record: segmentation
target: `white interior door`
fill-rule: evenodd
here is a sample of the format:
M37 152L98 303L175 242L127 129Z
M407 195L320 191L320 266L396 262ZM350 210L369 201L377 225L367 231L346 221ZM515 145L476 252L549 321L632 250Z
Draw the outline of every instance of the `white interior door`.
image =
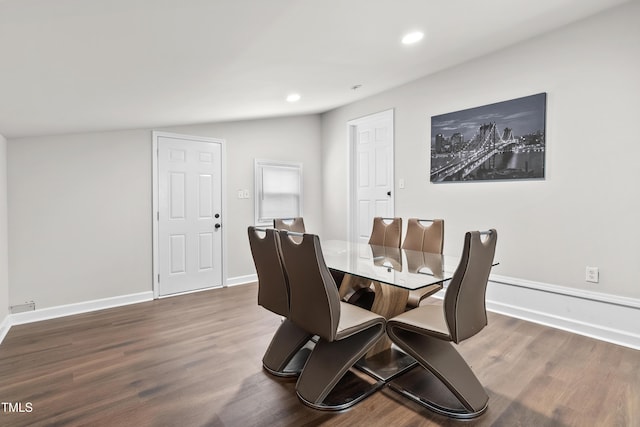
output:
M349 122L352 153L352 165L351 181L352 194L350 212L351 212L350 237L353 241L367 242L371 233L373 219L375 216L388 217L394 217L394 161L393 157L394 149L393 110L389 110Z
M212 287L222 286L222 188L221 183L222 169L221 143L191 140L187 137L157 136L157 142L158 234L158 295L162 296Z

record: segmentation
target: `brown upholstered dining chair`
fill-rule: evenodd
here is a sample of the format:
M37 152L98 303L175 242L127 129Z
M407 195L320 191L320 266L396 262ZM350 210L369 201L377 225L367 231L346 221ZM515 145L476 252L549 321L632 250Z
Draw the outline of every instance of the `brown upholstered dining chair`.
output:
M289 283L281 258L279 236L275 229L257 229L251 225L248 229L249 242L258 278L258 304L270 311L285 318L282 322L271 341L263 358L263 368L274 375L287 377L299 375L303 365L311 351L307 348L303 348L311 338L311 334L299 327L288 319L289 313Z
M402 218L397 217L393 218L374 217L372 232L368 243L371 245L394 247L400 248L402 229ZM390 223L385 222L390 220Z
M407 249L411 250L441 254L443 252L444 236L444 220L440 219L436 219L430 220L414 218L409 218L407 222L407 231L402 245L402 249Z
M318 235L280 231L281 248L290 288L290 308L289 317L294 324L311 334L319 337L296 384L296 390L299 397L304 403L316 409L341 410L351 406L369 395L382 386L382 382L371 384L366 382L366 389L361 391L358 396L348 396L341 400L338 393L328 396L331 392L350 369L384 334L385 319L381 316L355 306L340 301L338 291L323 257ZM299 237L299 243L291 237Z
M388 385L393 389L436 412L454 418L475 418L487 409L488 395L471 369L451 343L457 344L477 334L487 325L485 302L486 288L495 252L497 233L494 229L486 232L466 232L462 257L447 289L442 305L424 305L396 316L387 322L387 334L396 345L416 359L425 370L416 372L417 367L394 380ZM430 379L416 378L431 372ZM425 396L424 390L432 392L433 396ZM447 387L437 387L438 382Z
M304 221L302 217L295 217L291 218L277 218L273 220L273 227L278 230L285 230L303 233L306 231Z
M442 254L444 241L444 220L440 219L427 220L415 218L409 218L407 222L407 229L405 238L402 244L402 249L409 250ZM410 291L407 305L407 309L418 307L421 301L431 295L437 292L442 288L441 284L435 284L423 288Z

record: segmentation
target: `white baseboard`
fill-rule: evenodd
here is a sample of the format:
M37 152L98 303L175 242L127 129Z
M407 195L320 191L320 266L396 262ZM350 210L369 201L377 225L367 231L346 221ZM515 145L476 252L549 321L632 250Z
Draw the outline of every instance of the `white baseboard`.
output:
M624 346L640 350L640 306L640 300L586 291L519 279L492 275L487 290L487 309L494 312L548 326ZM141 293L121 296L8 315L0 325L0 344L12 325L21 324L152 300L154 294L150 291ZM258 277L254 274L227 279L227 286L232 286L256 282ZM444 290L433 296L441 298L444 296Z
M640 300L540 283L497 276L492 276L487 292L487 307L492 311L534 322L635 349L640 349Z
M139 293L119 296L53 307L41 309L37 309L33 311L18 313L10 315L10 325L16 325L51 319L66 316L121 306L154 300L153 299L153 291L149 291Z
M233 286L251 283L258 281L257 274L249 274L251 275L238 276L230 278L227 278L226 285L227 286Z
M27 312L13 314L9 314L0 325L0 343L9 330L11 326L56 318L71 315L84 313L109 308L110 308L154 300L153 291L120 296L53 307ZM232 286L257 282L257 274L251 274L227 279L226 286Z
M631 348L640 349L640 312L640 300L594 292L508 277L492 275L487 290L486 304L488 310L494 312L605 341ZM239 285L257 281L257 274L228 279L227 286ZM444 290L433 296L444 298Z
M0 344L1 344L3 340L9 331L9 330L11 326L10 319L10 315L7 315L0 324Z
M488 310L494 312L605 341L635 349L640 349L640 300L542 283L507 277L491 275L487 289L486 302ZM445 291L440 291L435 297L443 298Z

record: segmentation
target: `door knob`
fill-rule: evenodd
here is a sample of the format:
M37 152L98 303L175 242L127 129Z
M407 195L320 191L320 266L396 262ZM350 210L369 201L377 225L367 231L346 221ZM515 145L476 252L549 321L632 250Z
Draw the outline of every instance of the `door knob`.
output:
M388 191L387 194L387 196L391 196L391 191Z
M216 223L214 227L217 229L219 229L221 226L221 224L217 223Z
M216 219L220 217L220 214L218 213L217 212L214 216Z

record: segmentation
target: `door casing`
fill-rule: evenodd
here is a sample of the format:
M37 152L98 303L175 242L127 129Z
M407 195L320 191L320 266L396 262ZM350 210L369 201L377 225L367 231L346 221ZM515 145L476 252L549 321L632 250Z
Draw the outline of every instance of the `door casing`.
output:
M348 203L348 221L347 232L349 241L358 241L357 230L357 202L357 185L358 169L357 146L358 137L357 132L359 126L365 123L387 118L390 124L391 146L391 186L391 197L390 204L392 212L389 213L390 217L395 215L395 165L394 161L395 153L394 114L394 108L376 113L348 121L347 126L349 149L349 180Z
M156 131L152 131L152 136L152 246L152 285L154 297L156 299L160 298L159 289L160 262L159 257L159 221L158 217L159 209L159 193L158 140L162 137L188 140L200 142L217 143L221 145L221 213L222 225L221 229L222 237L222 286L227 287L227 258L226 215L227 211L226 206L226 145L223 139ZM193 290L192 292L198 292L206 289Z

